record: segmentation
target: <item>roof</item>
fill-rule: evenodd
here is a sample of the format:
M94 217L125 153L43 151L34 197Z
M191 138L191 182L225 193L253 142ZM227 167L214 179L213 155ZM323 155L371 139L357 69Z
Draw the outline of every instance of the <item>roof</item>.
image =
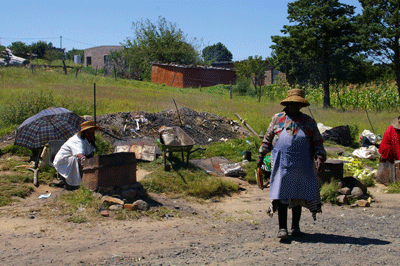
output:
M194 69L192 68L199 69L204 69L215 70L230 71L234 71L234 70L230 68L216 67L207 66L195 65L180 65L173 63L168 63L170 64L157 62L152 62L152 65L167 66L171 66L181 68L190 69L188 68Z

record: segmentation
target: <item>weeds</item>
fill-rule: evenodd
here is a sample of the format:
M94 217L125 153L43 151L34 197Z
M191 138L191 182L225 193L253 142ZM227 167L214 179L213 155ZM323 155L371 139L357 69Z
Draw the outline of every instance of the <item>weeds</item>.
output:
M387 187L386 192L389 193L400 193L400 181L397 181L397 182L389 184Z
M32 178L31 178L26 175L20 174L15 175L3 175L0 179L0 207L7 205L18 200L14 197L24 198L30 195L33 190L33 186L26 183L32 182Z
M339 187L339 183L337 180L333 180L329 183L327 183L323 184L320 191L321 199L324 202L328 202L332 204L336 204L337 202L337 198Z

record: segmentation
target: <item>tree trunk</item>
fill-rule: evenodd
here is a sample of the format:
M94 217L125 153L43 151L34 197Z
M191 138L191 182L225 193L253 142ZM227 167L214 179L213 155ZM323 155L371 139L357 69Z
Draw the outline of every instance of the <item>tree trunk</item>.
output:
M400 52L399 50L400 48L398 44L399 42L399 38L396 38L395 43L396 43L394 51L394 67L396 78L396 84L399 95L399 101L400 99Z
M324 63L323 66L323 83L324 95L323 108L326 109L331 107L330 102L330 87L329 89L330 83L330 78L329 67L327 63Z

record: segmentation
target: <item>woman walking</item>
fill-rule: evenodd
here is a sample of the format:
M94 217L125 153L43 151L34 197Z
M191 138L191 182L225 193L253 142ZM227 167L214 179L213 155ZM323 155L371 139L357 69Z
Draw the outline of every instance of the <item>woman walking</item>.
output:
M314 119L307 115L300 112L300 108L310 106L309 102L305 98L305 92L301 89L292 89L287 92L287 98L281 101L281 105L285 106L282 112L275 114L272 118L259 150L260 154L257 161L257 167L261 167L263 161L266 154L271 152L272 163L270 182L270 196L271 204L267 212L271 217L276 210L278 211L279 229L277 237L283 239L288 238L287 217L287 209L292 208L292 219L291 234L294 236L301 236L300 225L302 206L307 207L312 213L315 220L316 212L321 212L321 203L319 191L318 181L315 170L320 171L321 167L326 159L326 152L323 146L323 140Z

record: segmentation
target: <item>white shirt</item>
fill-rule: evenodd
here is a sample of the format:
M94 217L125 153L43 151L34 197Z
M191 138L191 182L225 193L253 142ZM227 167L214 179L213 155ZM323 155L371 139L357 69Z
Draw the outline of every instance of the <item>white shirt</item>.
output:
M55 168L59 174L65 178L68 185L72 186L76 186L80 185L81 181L81 175L79 169L79 164L77 154L83 154L87 157L95 152L95 147L86 139L82 139L77 133L64 143L56 155L53 162Z

